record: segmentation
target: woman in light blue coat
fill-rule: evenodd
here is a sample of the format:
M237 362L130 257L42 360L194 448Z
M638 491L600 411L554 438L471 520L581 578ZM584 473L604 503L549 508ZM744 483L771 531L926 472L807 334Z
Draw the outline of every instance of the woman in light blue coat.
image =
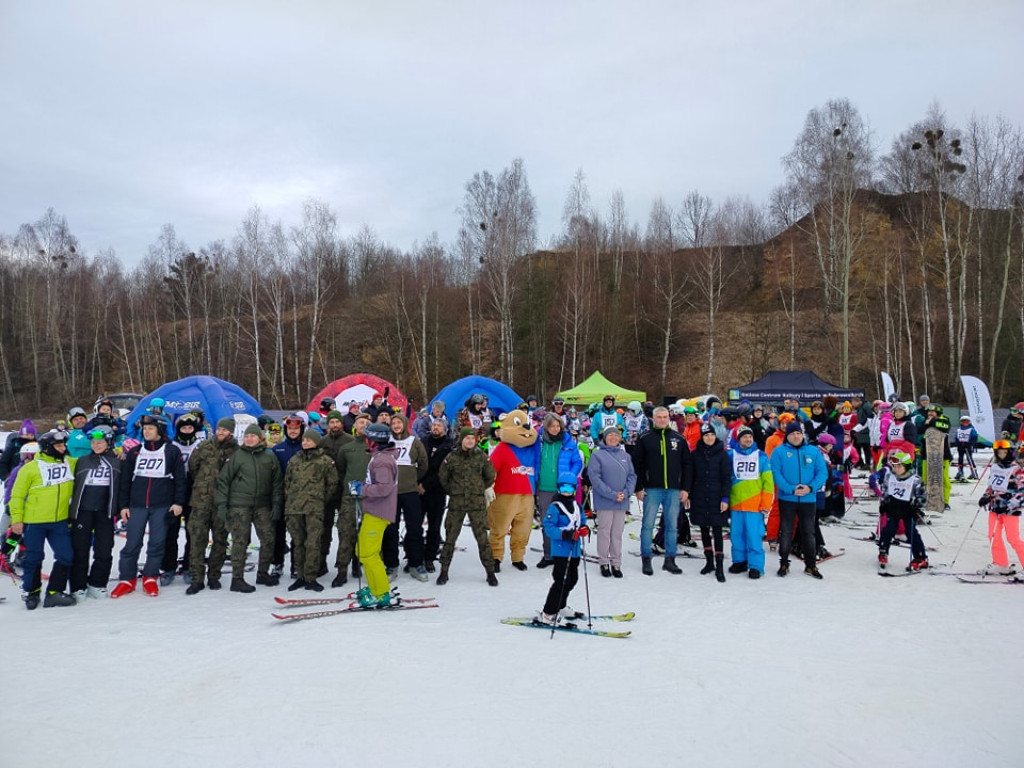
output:
M630 457L622 445L622 434L617 426L606 427L602 434L602 446L592 454L588 467L588 474L592 489L592 503L598 522L598 557L602 577L622 578L621 563L621 547L625 518L636 483L636 473Z

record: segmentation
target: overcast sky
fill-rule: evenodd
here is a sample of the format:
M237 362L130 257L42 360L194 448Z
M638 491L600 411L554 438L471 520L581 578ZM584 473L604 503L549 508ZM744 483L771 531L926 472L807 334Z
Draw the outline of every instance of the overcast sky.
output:
M230 240L254 203L288 227L299 223L302 200L315 196L335 209L343 236L369 223L381 239L404 250L436 231L444 243L455 240L465 183L476 171L499 171L521 156L537 201L542 243L561 229L561 209L576 170L583 168L594 205L604 212L614 190L621 189L632 217L642 225L658 195L675 207L692 188L716 199L743 193L759 204L784 179L779 158L790 150L809 110L833 98L848 97L870 123L881 151L937 101L954 123L999 114L1024 127L1024 90L1020 77L1024 3L1019 0L808 0L501 2L491 0L260 2L254 0L150 3L136 0L76 2L0 0L0 232L11 234L52 207L65 216L88 253L111 247L125 263L136 263L168 222L193 249L219 238Z

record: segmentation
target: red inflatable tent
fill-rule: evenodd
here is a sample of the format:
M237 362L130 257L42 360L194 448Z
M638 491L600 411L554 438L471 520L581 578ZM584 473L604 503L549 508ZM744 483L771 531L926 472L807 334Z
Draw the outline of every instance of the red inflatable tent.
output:
M407 413L408 399L395 385L379 377L365 373L355 373L333 381L316 394L307 406L307 411L318 411L321 399L328 397L336 400L336 408L343 414L347 413L349 404L355 402L362 406L370 403L375 392L384 395L384 390L388 389L387 401L393 407L398 407L403 413Z

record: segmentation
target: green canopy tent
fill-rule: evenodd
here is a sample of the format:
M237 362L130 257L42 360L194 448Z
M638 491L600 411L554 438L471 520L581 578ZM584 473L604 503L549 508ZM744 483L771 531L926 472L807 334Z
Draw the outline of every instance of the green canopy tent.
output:
M595 371L591 376L574 388L557 393L555 397L562 397L566 403L574 405L588 405L595 402L600 403L603 397L610 394L615 397L617 405L622 405L633 400L644 402L646 398L646 392L627 389L611 382L599 372Z

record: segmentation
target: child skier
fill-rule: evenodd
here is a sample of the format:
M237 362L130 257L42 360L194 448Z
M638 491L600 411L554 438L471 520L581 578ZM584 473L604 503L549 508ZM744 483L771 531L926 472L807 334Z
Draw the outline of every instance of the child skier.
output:
M960 419L960 423L955 434L955 444L958 454L958 470L955 478L955 482L966 482L964 475L965 458L970 470L970 479L975 480L979 479L973 458L973 454L977 446L978 434L971 422L970 416L963 414Z
M575 611L567 607L567 599L578 579L578 570L581 554L581 537L589 535L589 529L575 498L577 487L577 477L571 472L561 472L558 477L558 493L549 506L543 519L544 531L551 541L551 558L553 562L552 583L542 610L535 618L535 622L548 625L557 624L560 620L577 616Z
M889 458L889 471L883 476L881 510L888 518L880 536L878 561L880 571L885 572L888 562L888 550L900 523L905 521L912 552L912 561L906 570L911 571L926 569L928 565L925 547L915 525L923 519L923 510L926 500L925 484L913 469L914 457L905 451L896 451Z
M994 442L994 456L990 471L990 479L985 492L979 500L979 507L989 509L989 534L993 562L980 572L987 575L1013 575L1013 579L1024 581L1024 573L1018 572L1014 575L1014 568L1009 562L1003 534L1017 555L1021 565L1024 565L1024 545L1020 537L1020 518L1024 501L1024 448L1019 447L1015 463L1011 457L1011 443L1007 440L1001 439Z

